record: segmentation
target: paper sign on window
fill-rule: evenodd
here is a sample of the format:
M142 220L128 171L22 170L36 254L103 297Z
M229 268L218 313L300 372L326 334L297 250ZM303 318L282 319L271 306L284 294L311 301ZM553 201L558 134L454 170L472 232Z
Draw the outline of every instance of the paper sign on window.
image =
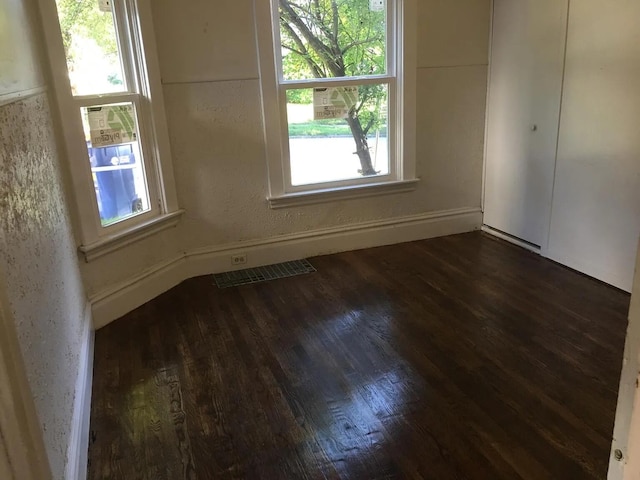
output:
M385 7L385 0L369 0L370 8L371 11L384 11Z
M117 105L113 106L92 107L87 108L87 114L90 132L91 144L93 148L115 145L137 141L137 128L134 109L133 105Z
M357 86L348 86L346 87L338 87L314 88L313 100L314 112L314 120L333 119L343 119L348 117L349 112L357 103L359 95Z
M100 11L105 12L112 12L111 4L111 0L98 0L98 6Z

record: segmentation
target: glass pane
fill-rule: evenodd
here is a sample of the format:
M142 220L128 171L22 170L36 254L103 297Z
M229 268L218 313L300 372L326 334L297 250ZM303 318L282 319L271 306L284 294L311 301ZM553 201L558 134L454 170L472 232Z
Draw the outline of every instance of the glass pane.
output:
M69 76L73 95L87 95L120 92L126 88L114 24L111 4L111 0L56 0L60 24L66 56Z
M287 80L352 76L377 75L386 73L386 0L280 0L279 9L283 78Z
M96 195L102 226L106 226L150 210L150 205L143 162L139 143L135 108L132 103L82 108L84 127Z
M359 178L363 176L385 175L389 173L389 152L387 136L388 113L388 84L287 90L287 102L291 179L292 185L296 186Z

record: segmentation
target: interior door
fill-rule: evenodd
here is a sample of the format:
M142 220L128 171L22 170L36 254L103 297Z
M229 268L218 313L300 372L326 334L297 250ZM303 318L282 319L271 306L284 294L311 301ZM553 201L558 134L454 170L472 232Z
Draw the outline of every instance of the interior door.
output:
M548 253L550 258L630 292L633 280L637 242L640 234L640 48L640 1L628 0L603 3L599 0L580 0L571 4L560 131Z
M484 223L490 227L541 247L548 237L561 99L568 6L568 0L495 0L494 4L489 87L484 207Z

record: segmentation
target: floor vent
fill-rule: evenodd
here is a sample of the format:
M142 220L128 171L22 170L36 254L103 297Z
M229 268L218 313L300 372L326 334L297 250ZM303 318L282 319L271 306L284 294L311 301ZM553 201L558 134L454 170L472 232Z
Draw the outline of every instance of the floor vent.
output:
M216 285L220 288L225 288L237 286L257 283L270 280L283 278L315 272L316 270L306 259L286 262L265 266L240 270L213 275Z

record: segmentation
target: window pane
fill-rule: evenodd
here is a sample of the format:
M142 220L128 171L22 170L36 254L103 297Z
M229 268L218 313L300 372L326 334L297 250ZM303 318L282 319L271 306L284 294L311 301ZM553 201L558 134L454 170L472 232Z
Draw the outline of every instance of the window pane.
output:
M73 95L88 95L104 93L120 92L125 90L125 83L118 46L110 0L56 0L60 24L67 61L67 65Z
M294 186L313 184L359 178L365 176L385 175L389 173L389 152L387 136L388 84L341 87L334 87L307 89L293 89L287 91L287 106L291 176L291 181Z
M378 75L386 73L386 0L280 0L280 34L281 40L283 79L288 80L351 76Z
M134 105L130 103L82 108L84 127L97 201L102 225L106 226L149 210L150 206L145 174L138 137L136 115Z

